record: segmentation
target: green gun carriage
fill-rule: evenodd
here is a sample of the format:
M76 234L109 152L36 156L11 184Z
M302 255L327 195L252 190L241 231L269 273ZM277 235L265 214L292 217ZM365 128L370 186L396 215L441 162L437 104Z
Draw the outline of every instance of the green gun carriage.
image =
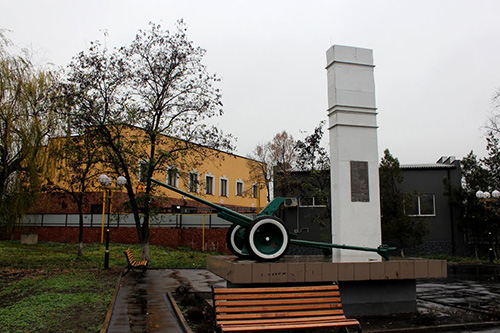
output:
M226 237L227 246L231 252L239 258L244 259L253 259L259 261L274 261L278 260L285 255L290 244L292 244L329 250L333 248L353 250L375 252L387 260L389 260L388 252L395 249L384 245L374 248L363 247L302 240L296 239L296 235L289 233L283 221L277 217L273 215L284 202L290 198L277 197L270 203L254 218L239 213L225 207L220 206L189 193L152 178L152 182L184 196L204 204L216 210L219 217L232 223L227 232Z

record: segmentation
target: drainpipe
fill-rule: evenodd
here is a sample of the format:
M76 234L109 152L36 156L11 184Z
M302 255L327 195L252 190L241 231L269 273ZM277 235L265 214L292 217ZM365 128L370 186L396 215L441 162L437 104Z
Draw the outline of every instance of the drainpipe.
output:
M454 218L453 209L449 199L448 203L450 216L451 240L451 246L452 254L454 257L456 251L455 246L454 224ZM450 169L447 169L448 185L448 192L451 197L451 174Z

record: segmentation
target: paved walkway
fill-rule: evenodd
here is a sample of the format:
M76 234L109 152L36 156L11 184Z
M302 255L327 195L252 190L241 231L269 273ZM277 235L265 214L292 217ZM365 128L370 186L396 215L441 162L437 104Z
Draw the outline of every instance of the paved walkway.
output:
M108 332L167 332L172 333L183 332L170 304L166 297L166 292L173 292L180 285L190 284L195 292L211 292L211 286L225 287L225 281L219 277L204 269L148 269L142 277L140 273L132 272L128 273L121 281L108 327ZM500 312L500 265L460 265L449 267L449 275L448 279L418 280L417 285L417 295L419 311L430 311L442 315L448 315L451 311L456 317L461 312L464 316L482 312ZM458 327L451 332L499 332L500 328L486 328L475 330L459 329Z
M122 279L108 327L108 332L126 333L131 332L167 332L172 333L183 332L170 304L165 297L167 292L173 292L180 285L192 284L193 291L204 292L210 292L212 285L221 287L225 286L225 281L204 269L166 269L160 270L148 269L142 277L140 273L130 272Z

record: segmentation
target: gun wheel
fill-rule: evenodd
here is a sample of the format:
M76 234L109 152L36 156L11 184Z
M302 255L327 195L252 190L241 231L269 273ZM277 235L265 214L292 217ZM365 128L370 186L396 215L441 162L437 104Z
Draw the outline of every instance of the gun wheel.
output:
M250 257L249 253L246 251L245 244L245 235L246 231L245 228L235 224L233 224L228 230L226 234L226 242L230 252L239 258L244 259L249 259Z
M246 248L252 258L262 261L274 261L279 259L284 256L289 245L289 235L285 226L281 220L273 216L261 216L252 222L246 229L245 242Z

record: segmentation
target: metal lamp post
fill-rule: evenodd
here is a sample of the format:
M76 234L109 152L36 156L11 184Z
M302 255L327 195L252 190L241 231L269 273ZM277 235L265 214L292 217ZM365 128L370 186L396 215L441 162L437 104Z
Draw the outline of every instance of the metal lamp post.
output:
M104 261L104 269L109 269L109 246L110 224L110 219L111 201L112 191L122 187L126 184L126 178L122 176L119 176L116 181L117 183L117 187L111 187L112 180L105 174L101 174L98 179L105 192L104 193L104 198L108 198L107 217L106 242L106 247ZM103 212L104 214L104 209Z
M476 192L476 196L480 201L485 203L486 206L489 200L496 200L500 199L500 191L496 190L492 191L491 195L488 191L482 191L480 190ZM494 254L492 234L491 228L489 228L488 232L489 242L489 246L488 251L490 264L494 262ZM490 198L493 197L493 199Z

